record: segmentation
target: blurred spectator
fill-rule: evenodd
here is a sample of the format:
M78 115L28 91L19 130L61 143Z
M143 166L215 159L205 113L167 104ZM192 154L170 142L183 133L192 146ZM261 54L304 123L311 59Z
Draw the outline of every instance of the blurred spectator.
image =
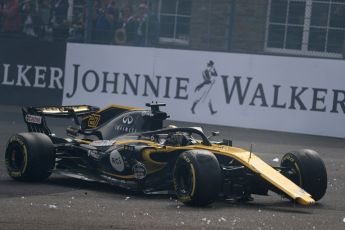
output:
M116 44L125 44L134 45L136 41L137 22L133 14L133 11L131 6L130 5L126 5L121 11L121 18L118 24L118 27L115 33L115 40Z
M51 19L50 21L52 25L52 30L53 40L56 41L65 41L68 36L69 28L67 18L68 6L69 8L68 0L52 0L51 7Z
M135 16L132 12L132 8L128 5L123 8L121 12L121 19L120 28L116 29L115 38L116 44L124 44L140 46L150 46L156 44L158 40L158 27L159 29L158 17L154 11L150 12L146 4L142 0L137 8Z
M48 40L48 36L51 31L50 23L51 13L50 4L50 0L40 0L39 3L39 10L38 8L40 19L40 23L39 36L41 40Z
M87 4L83 5L82 10L76 14L73 18L72 23L70 27L69 33L68 42L75 42L82 43L84 40L85 21L85 17L87 9Z
M24 35L25 38L34 39L60 41L83 42L85 29L87 4L85 0L78 3L78 10L73 10L72 22L67 21L67 16L69 8L69 0L0 0L0 30L11 36L17 36ZM157 12L152 9L152 5L148 6L149 1L143 0L120 0L94 0L93 13L93 21L92 38L93 42L104 44L126 44L140 46L147 46L155 45L158 40L159 26ZM120 1L124 6L119 12L118 4Z
M94 7L95 21L95 25L94 29L93 38L94 42L102 44L110 44L114 41L113 40L114 29L118 22L119 15L119 11L116 7L116 1L112 0L101 0L96 2Z
M96 26L98 18L98 9L101 8L101 0L94 0L92 12L92 39L93 41L97 40L95 38L96 31L95 33L96 29Z
M146 44L148 46L154 46L158 43L159 37L159 28L160 28L158 16L158 12L157 5L155 5L151 4L149 9L148 16L148 23L147 34L148 32Z
M114 15L113 13L114 18L112 24L113 22L113 28L116 28L118 23L119 23L119 18L120 14L119 9L117 5L118 5L118 0L111 0L110 3L112 7L114 10Z
M1 5L4 7L1 9L0 13L2 16L2 31L4 32L4 36L9 37L19 37L21 33L22 23L21 24L20 12L19 1L17 0L9 0Z
M147 29L148 13L147 14L148 10L147 5L143 3L141 3L138 8L138 10L136 19L138 24L136 34L136 45L140 46L144 46L145 44L146 37L147 33Z
M24 36L29 39L38 38L39 32L39 25L41 24L39 15L38 14L38 6L35 1L31 0L26 0L22 3L21 10L21 16L23 24L23 28L22 31Z

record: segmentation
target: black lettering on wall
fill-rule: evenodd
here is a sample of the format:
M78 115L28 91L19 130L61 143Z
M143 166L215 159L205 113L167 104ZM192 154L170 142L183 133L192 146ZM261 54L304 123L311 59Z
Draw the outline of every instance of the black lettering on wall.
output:
M273 103L271 107L274 108L286 108L286 103L282 104L279 104L279 88L282 86L280 85L273 85L274 89L274 92Z
M117 94L118 92L117 93L118 77L119 73L113 73L113 75L111 75L112 79L108 79L108 74L110 73L106 72L103 72L103 88L101 92L106 93L108 93L107 89L107 85L113 85L113 89L112 92L113 94Z
M144 87L144 91L143 96L148 96L147 91L148 86L147 88L148 85L156 98L157 97L159 96L159 90L160 80L161 76L156 76L155 78L157 79L156 84L155 86L151 79L149 75L144 75L145 81Z
M234 81L231 88L231 91L229 92L228 80L227 80L229 76L224 75L220 76L222 77L225 95L226 102L228 105L231 101L232 96L235 90L236 89L239 101L240 106L241 105L243 104L249 88L251 81L254 78L248 77L247 78L247 82L245 87L244 92L242 92L241 79L243 77L238 76L234 76Z
M128 76L130 75L126 73L122 74L124 75L124 86L122 94L127 95L127 85L129 85L129 87L130 87L132 91L135 96L138 94L138 82L140 75L141 74L135 74L135 85L133 82L130 76Z
M327 89L317 88L313 88L313 99L311 111L325 112L326 111L326 107L324 104L325 102L325 97L327 94ZM318 102L322 103L324 106L322 107L318 107ZM320 96L320 92L321 93L325 94L322 96Z
M177 77L176 80L177 80L176 87L176 92L175 99L186 99L184 100L188 99L187 88L189 82L189 78L181 78ZM183 95L181 95L183 91L184 92L186 93ZM184 83L186 84L183 84Z
M308 88L309 87L302 87L302 88L298 93L297 90L300 87L292 86L291 87L292 91L291 98L291 103L289 109L296 109L295 102L297 102L300 108L300 110L307 110L307 109L300 97Z
M99 84L99 77L96 71L92 70L87 70L89 71L86 71L82 78L82 85L85 90L85 91L89 92L93 92L98 88ZM89 88L86 83L87 82L87 78L90 79L94 78L94 85Z
M334 94L333 99L333 104L331 112L334 113L338 113L338 106L339 104L342 110L344 114L345 112L345 91L343 90L333 90ZM339 98L341 97L342 99Z
M264 86L260 83L259 83L252 99L251 103L249 105L255 106L255 102L254 104L255 99L257 99L261 100L261 106L264 107L268 107L268 106L265 95L263 87Z

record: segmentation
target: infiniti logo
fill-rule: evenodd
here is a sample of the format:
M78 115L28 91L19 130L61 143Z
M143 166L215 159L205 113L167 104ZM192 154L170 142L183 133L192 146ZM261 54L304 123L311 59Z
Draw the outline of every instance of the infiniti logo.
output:
M132 124L134 120L132 116L124 116L122 120L124 124L132 125L130 124Z

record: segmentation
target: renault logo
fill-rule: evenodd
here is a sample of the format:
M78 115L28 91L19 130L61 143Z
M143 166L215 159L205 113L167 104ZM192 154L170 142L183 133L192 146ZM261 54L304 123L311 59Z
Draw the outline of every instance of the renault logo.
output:
M132 124L134 120L132 116L124 116L122 120L124 124L132 125L130 124Z

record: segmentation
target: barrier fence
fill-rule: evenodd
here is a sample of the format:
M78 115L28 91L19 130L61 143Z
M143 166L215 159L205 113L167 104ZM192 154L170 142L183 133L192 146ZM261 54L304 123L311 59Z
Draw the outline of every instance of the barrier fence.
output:
M88 44L40 42L34 41L0 40L0 104L15 105L53 105L88 104L98 106L104 106L108 104L118 104L142 107L146 102L155 101L168 103L167 110L173 119L177 120L242 127L341 137L345 138L345 132L342 126L345 120L345 79L343 75L345 69L344 60L320 59L296 57L281 57L269 55L258 55L141 47L111 46Z

